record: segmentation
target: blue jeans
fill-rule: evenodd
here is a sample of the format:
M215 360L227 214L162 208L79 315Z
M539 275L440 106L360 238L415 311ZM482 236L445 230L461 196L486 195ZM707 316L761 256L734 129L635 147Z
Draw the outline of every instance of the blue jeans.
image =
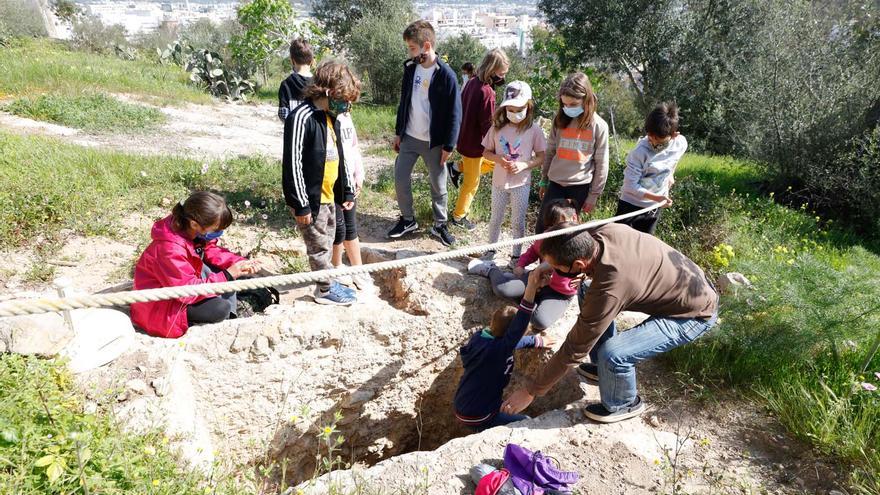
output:
M597 364L601 402L608 411L615 412L633 403L637 397L637 389L635 365L640 362L691 342L710 330L717 323L717 309L710 319L686 318L651 317L639 325L625 332L617 333L614 323L604 332L590 353L591 360ZM584 294L579 291L579 302Z
M521 414L508 414L499 412L489 420L477 426L472 427L475 431L480 432L493 427L505 425L514 422L529 419L529 416Z

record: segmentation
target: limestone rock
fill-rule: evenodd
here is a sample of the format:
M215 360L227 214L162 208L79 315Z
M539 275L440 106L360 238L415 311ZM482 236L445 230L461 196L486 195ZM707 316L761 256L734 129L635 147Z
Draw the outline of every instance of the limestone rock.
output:
M66 326L62 316L56 313L48 313L47 314L13 317L0 319L0 339L7 352L25 355L35 355L43 357L53 357L59 354L74 336L73 331Z
M734 291L741 287L751 288L753 286L749 280L743 274L735 272L730 272L722 276L718 281L718 290L722 293L727 293L732 290Z

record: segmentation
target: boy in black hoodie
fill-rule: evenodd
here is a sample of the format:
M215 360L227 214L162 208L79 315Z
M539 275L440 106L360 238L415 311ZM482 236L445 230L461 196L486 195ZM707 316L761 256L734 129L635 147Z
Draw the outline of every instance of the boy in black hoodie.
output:
M278 116L283 122L289 113L303 100L303 91L312 78L311 65L314 59L311 45L304 38L299 38L292 41L289 50L293 73L281 83L278 94L279 100Z
M548 277L535 270L529 276L525 292L517 311L510 306L497 310L493 315L490 327L474 334L469 341L460 351L464 372L454 399L455 415L462 423L477 431L529 418L520 414L510 414L500 411L503 391L509 382L514 364L513 350L530 347L550 347L555 343L553 339L539 335L523 336L528 326L535 307L534 301L536 292L550 281Z
M429 232L447 246L453 246L456 240L447 227L447 170L445 163L457 143L462 112L460 94L455 72L435 53L436 37L433 27L427 21L419 20L409 25L402 35L411 58L404 63L400 102L397 110L393 148L398 154L395 164L395 190L401 215L397 223L387 234L388 238L396 239L419 229L415 216L412 182L413 169L420 156L427 167L431 193L434 222Z
M319 65L312 80L303 93L304 100L292 110L285 120L282 168L282 184L285 201L296 218L297 228L303 236L311 270L316 271L332 268L331 255L336 228L336 204L349 211L354 205L354 183L353 172L346 159L338 116L349 111L352 103L360 96L360 82L344 63L329 61ZM349 305L355 302L354 291L343 286L333 279L317 282L314 299L319 304Z

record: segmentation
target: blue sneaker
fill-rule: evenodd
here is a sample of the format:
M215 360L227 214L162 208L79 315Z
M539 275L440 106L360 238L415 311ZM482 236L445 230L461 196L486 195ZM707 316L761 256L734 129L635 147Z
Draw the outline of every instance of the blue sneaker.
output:
M335 283L337 290L342 291L353 297L356 295L356 290L348 286L337 281L333 281L331 284L331 290Z
M343 289L341 285L334 281L326 292L316 288L314 295L314 301L319 304L329 305L348 306L356 302L356 297Z

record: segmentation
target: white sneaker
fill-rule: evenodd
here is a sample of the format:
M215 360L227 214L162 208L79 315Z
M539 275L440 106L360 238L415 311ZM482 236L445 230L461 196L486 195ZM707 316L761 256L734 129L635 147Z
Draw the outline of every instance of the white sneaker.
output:
M334 279L341 284L347 287L352 287L354 283L351 275L346 275L342 276L338 276ZM346 265L336 265L332 268L336 269L341 268L346 268Z
M472 259L468 264L468 273L485 277L489 277L489 273L492 269L497 267L493 261L486 261L478 259Z
M354 286L360 291L366 293L376 293L377 289L370 275L366 273L359 274L351 276Z

